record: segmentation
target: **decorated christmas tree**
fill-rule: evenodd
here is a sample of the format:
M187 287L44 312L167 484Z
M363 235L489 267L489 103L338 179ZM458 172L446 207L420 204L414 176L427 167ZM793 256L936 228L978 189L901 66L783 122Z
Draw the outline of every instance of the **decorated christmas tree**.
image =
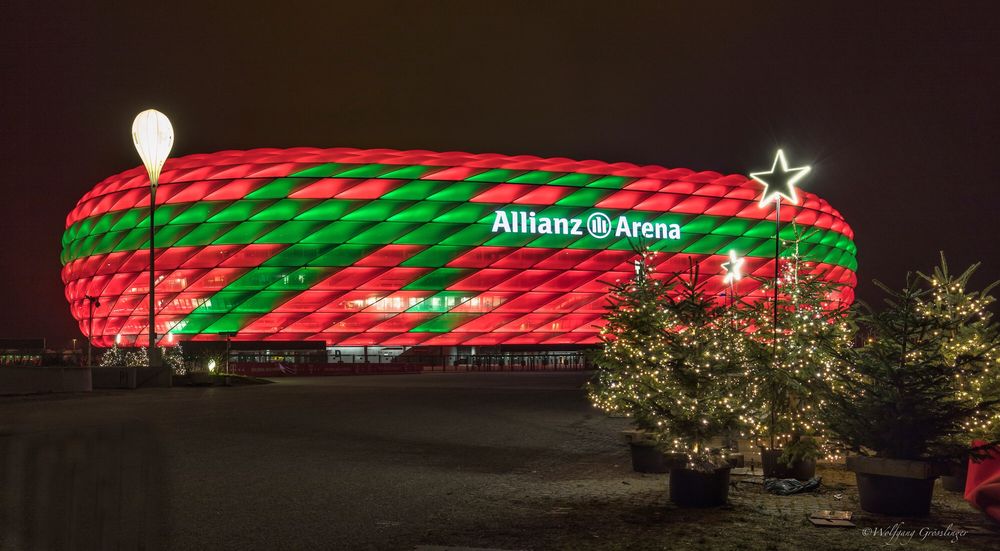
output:
M672 275L661 281L655 277L644 254L633 280L614 286L602 338L605 344L594 360L598 373L589 388L592 402L605 411L623 413L633 418L638 427L656 435L664 451L686 454L690 468L713 469L719 465L720 459L709 455L708 442L736 427L742 405L737 397L739 365L732 353L730 338L734 330L724 305L705 292L705 283L694 266L686 273Z
M863 305L859 307L858 320L869 336L861 346L834 351L836 358L833 373L838 386L830 388L827 401L822 408L830 430L848 449L883 458L914 460L922 459L937 460L961 457L969 453L968 443L963 444L955 438L965 432L971 420L997 414L998 402L968 393L965 382L982 378L987 370L992 370L990 352L998 346L995 334L988 342L966 342L967 346L956 352L954 336L962 333L968 316L948 316L932 312L930 306L935 300L935 290L922 287L919 278L908 274L905 288L898 292L876 282L887 295L884 309L877 311ZM986 447L971 450L973 456L998 442L994 437Z
M769 298L737 303L737 315L746 329L747 343L746 398L751 407L742 420L751 436L770 449L786 449L781 460L786 463L819 455L820 450L813 436L822 436L823 422L820 413L823 398L819 390L833 381L834 357L832 353L850 346L854 331L840 298L841 287L821 277L814 265L801 257L800 247L806 236L797 235L790 248L791 254L783 259L778 286L777 306L772 298L775 281L764 281L762 288Z
M115 343L112 347L106 350L102 356L100 362L100 367L123 367L127 365L127 355L126 351Z
M961 373L961 362L967 362L973 356L981 356L982 369L975 374L965 373L957 380L959 397L987 403L1000 399L1000 349L998 343L999 329L988 308L996 300L990 293L1000 282L995 282L978 291L968 290L972 278L979 266L975 264L956 276L949 271L945 257L942 252L940 263L930 275L918 274L929 288L929 294L923 298L921 311L926 315L940 320L944 328L940 330L942 354L946 362ZM1000 410L986 409L979 411L965 422L963 434L958 435L959 439L966 441L977 438L989 441L1000 439Z

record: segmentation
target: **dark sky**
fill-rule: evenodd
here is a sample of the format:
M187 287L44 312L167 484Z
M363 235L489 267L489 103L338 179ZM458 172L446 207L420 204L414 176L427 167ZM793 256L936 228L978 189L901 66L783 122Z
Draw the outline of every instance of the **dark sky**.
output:
M54 4L16 0L0 9L0 155L2 263L0 337L46 337L56 347L79 335L62 293L59 256L65 216L83 193L104 177L139 164L130 139L130 122L138 111L153 106L169 115L176 130L175 155L255 147L330 146L408 148L573 157L742 173L769 167L775 147L783 146L791 161L814 166L803 186L832 202L854 228L859 249L860 297L874 298L873 277L898 285L908 269L930 269L942 249L956 268L982 259L981 281L1000 278L996 225L1000 217L998 151L1000 80L1000 33L995 2L724 3L542 2L264 2L266 8L252 8L250 2L200 2L188 10L176 2Z

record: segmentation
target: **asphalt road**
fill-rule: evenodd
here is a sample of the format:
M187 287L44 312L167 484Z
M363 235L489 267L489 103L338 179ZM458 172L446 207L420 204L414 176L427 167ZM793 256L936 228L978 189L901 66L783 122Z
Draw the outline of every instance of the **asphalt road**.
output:
M525 499L574 491L573 474L595 469L629 471L626 452L617 436L625 422L607 418L590 407L582 390L586 373L473 373L280 379L276 384L233 388L182 388L103 392L84 395L0 399L0 438L4 495L0 549L36 548L303 549L413 549L417 544L449 545L449 535L487 526L494 531L538 511L518 505Z

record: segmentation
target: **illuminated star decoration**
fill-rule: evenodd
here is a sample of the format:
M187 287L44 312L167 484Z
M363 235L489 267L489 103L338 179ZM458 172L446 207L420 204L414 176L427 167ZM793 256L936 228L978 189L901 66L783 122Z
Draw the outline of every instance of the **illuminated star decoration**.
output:
M724 283L731 284L741 279L742 275L741 270L745 259L743 258L737 257L735 250L729 250L729 262L724 262L721 266L726 272L724 279Z
M770 171L764 172L751 173L750 177L764 185L764 190L758 206L763 209L771 201L780 201L780 197L784 197L794 204L799 203L795 189L796 183L804 177L810 170L809 166L789 168L783 152L780 148L777 153Z

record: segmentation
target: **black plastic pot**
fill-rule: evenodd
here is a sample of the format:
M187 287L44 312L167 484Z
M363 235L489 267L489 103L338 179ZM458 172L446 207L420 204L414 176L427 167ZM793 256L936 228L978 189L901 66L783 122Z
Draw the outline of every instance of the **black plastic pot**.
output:
M631 454L633 470L637 472L648 473L665 473L669 471L669 467L668 462L664 454L659 449L652 445L629 443Z
M929 512L934 484L934 478L922 479L856 473L860 502L862 509L869 512L895 516L927 516Z
M763 474L764 478L792 478L803 481L809 480L815 476L815 459L799 460L793 461L790 468L787 464L779 461L779 457L783 454L783 449L761 449L761 458Z
M860 504L862 509L869 512L894 516L925 516L929 514L935 479L938 475L938 470L930 462L851 456L847 460L847 467L856 473Z
M960 465L955 465L950 475L945 475L941 477L942 485L943 488L948 491L961 493L965 491L968 469L968 464L966 463Z
M681 507L696 507L700 508L721 506L727 504L730 475L730 468L726 467L709 473L682 468L675 468L670 470L669 483L669 497L672 502Z

